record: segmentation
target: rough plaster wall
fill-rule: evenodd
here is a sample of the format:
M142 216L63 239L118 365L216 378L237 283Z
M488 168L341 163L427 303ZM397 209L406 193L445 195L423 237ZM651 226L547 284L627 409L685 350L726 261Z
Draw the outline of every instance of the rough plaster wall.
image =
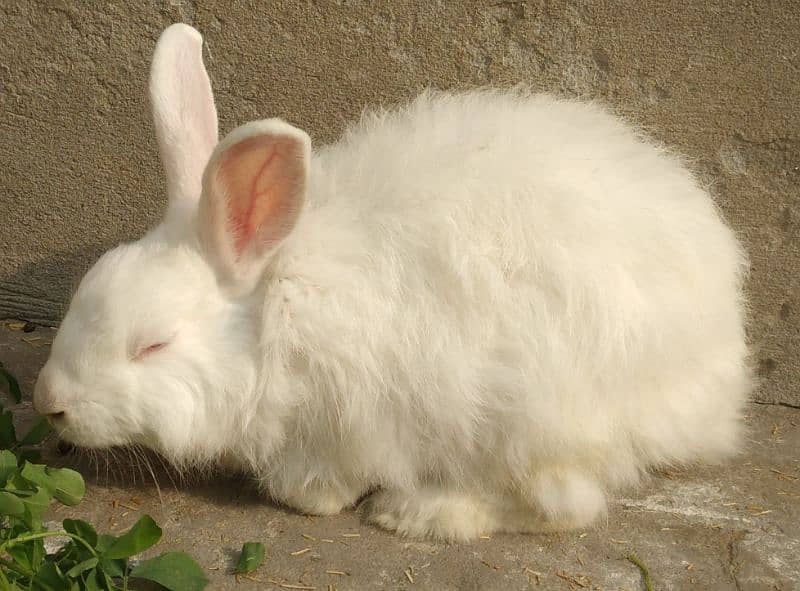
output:
M622 0L615 2L562 2L499 0L404 0L231 2L163 0L118 3L4 0L0 6L0 88L2 139L0 146L0 315L56 322L75 282L98 253L122 239L135 238L157 220L163 205L163 188L145 94L149 58L159 32L178 19L193 24L205 34L207 63L217 96L222 132L250 119L277 115L307 129L317 143L330 142L364 106L409 98L426 84L445 88L526 82L540 89L605 99L660 138L692 158L699 173L710 183L722 210L743 238L754 262L749 289L752 305L751 333L762 383L760 399L800 404L800 285L800 112L796 106L800 89L800 5L794 0L697 2Z

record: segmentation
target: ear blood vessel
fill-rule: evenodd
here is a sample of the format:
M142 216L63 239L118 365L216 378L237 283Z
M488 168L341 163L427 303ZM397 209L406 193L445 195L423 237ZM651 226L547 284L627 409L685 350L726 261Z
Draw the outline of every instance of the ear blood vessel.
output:
M366 113L338 143L312 151L308 134L277 118L245 123L218 142L216 108L202 58L202 37L181 23L166 29L155 48L150 87L156 134L167 178L169 206L163 221L140 240L105 253L83 280L64 319L36 390L37 400L58 398L63 438L91 448L135 443L149 446L183 469L215 462L250 473L269 497L309 514L336 514L371 490L366 513L372 522L402 534L464 540L495 531L542 531L586 527L605 512L608 494L635 483L651 467L723 460L741 444L742 412L750 388L742 288L748 260L709 196L681 160L596 104L520 91L426 92L399 109ZM124 354L132 338L159 344L167 333L170 344L137 363Z

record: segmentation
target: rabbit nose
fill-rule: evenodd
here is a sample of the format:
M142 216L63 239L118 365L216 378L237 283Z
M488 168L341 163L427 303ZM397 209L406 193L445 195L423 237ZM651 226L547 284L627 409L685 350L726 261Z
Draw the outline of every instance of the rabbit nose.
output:
M59 419L65 417L65 404L62 398L57 395L54 390L49 384L45 376L40 375L34 389L34 409L41 415L49 419Z

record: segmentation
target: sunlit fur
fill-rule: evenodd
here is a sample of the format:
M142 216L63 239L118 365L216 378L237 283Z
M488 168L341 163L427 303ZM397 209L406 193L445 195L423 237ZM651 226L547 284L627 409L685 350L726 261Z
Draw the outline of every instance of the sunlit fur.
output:
M406 535L467 539L495 531L544 531L587 526L605 511L607 491L636 483L648 467L722 459L740 443L742 411L750 385L743 321L742 283L746 258L706 192L680 162L595 105L515 92L477 91L460 94L425 93L403 109L366 115L338 142L311 155L306 206L294 231L274 255L254 292L233 297L218 281L196 243L194 215L174 216L140 241L108 252L84 279L63 322L40 382L69 397L63 437L92 448L131 442L152 447L180 466L218 462L250 471L270 497L306 513L333 514L374 490L365 506L370 520ZM137 346L168 338L167 347L141 360L132 360Z

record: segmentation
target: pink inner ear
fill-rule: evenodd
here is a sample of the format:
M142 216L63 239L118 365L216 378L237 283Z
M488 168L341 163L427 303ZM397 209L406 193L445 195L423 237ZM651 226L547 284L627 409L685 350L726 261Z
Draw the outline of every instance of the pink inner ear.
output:
M220 165L219 173L226 190L229 226L234 250L238 260L250 244L254 245L258 254L262 254L270 246L285 236L302 178L303 171L298 146L291 139L262 136L245 140L227 150Z

